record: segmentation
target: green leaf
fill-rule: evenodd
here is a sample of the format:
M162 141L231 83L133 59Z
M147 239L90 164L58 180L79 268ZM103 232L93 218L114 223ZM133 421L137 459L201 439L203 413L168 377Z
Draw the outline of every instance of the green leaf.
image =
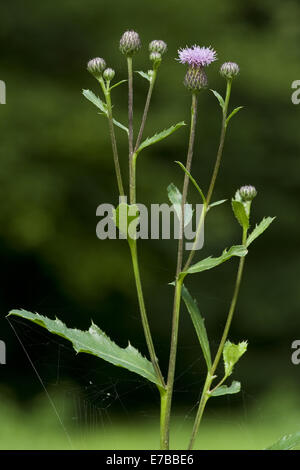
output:
M150 82L151 82L151 78L148 73L141 71L136 71L136 73L137 73L142 77L144 78Z
M72 342L74 348L77 353L84 352L98 357L105 360L110 363L127 369L140 375L157 385L160 385L151 362L144 357L129 343L126 348L122 348L117 345L97 326L92 322L88 331L83 331L76 329L71 329L58 319L53 320L36 313L35 314L24 310L12 310L9 314L29 320L45 328L50 332L60 336Z
M124 83L128 81L129 80L122 80L112 86L110 87L110 91L115 88Z
M108 112L106 103L105 103L91 91L89 90L83 90L82 93L85 97L97 107L101 110L102 113L106 115L107 118L108 116ZM114 118L113 121L114 125L120 128L126 132L127 134L129 133L128 128L116 120Z
M232 208L235 216L239 223L242 227L244 230L248 230L249 226L249 218L247 214L243 203L237 200L233 199L232 200Z
M205 326L203 317L202 317L195 299L193 299L186 287L183 284L182 289L182 297L189 312L197 335L199 340L200 345L206 362L208 370L210 369L212 364L211 361L211 356L209 343L207 333Z
M229 122L232 117L240 111L243 107L244 106L240 106L240 107L235 108L227 118L226 120L226 124L227 126Z
M178 188L172 183L168 186L167 190L168 192L168 197L173 206L178 218L180 223L181 223L182 217L182 195ZM187 226L190 222L192 218L193 214L193 211L191 206L187 203L185 206L184 215L184 226Z
M236 245L227 250L225 249L220 257L216 258L210 257L206 258L195 264L189 267L187 271L180 273L185 276L187 274L192 274L200 272L211 269L221 264L229 259L234 256L240 257L244 257L248 252L245 246L241 245Z
M226 199L222 199L224 200L220 200L213 203L208 206L208 210L209 210L213 207L220 205L226 202L228 200Z
M231 385L229 387L225 385L222 385L216 389L211 393L211 396L219 396L231 394L235 394L240 392L241 388L241 383L237 381L233 381Z
M201 189L195 180L192 176L191 174L186 168L180 161L175 161L175 163L179 164L179 165L188 176L191 181L194 185L199 193L202 199L204 205L205 203L206 205L206 200L204 195Z
M117 208L113 210L113 219L116 226L128 241L130 245L136 237L136 228L139 223L139 208L135 205L129 205L126 203L121 202Z
M275 443L269 447L264 450L292 450L300 446L300 432L298 432L293 434L287 435L284 436Z
M178 129L186 124L182 121L161 132L156 134L150 138L145 139L141 144L137 150L136 152L137 156L143 149L152 145L164 139L173 133Z
M234 366L246 351L247 349L247 345L248 345L247 341L243 341L237 344L232 343L228 340L227 340L224 346L223 352L223 356L225 369L225 375L226 377L230 375L232 373Z
M220 105L222 109L223 111L224 109L225 103L223 97L216 91L211 89L212 92L218 100Z
M247 247L257 238L266 230L276 217L267 217L263 219L262 220L257 226L256 224L256 226L248 237L247 240L246 245Z

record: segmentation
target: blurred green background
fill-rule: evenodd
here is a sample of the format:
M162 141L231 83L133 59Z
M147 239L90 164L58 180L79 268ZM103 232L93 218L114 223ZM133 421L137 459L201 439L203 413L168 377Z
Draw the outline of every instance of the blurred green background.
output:
M158 396L154 388L133 375L89 356L76 356L68 344L23 321L12 319L10 325L4 317L11 308L23 308L61 319L72 327L88 328L91 318L119 344L125 346L129 341L146 354L127 245L124 241L101 241L96 238L96 207L103 202L117 203L116 186L106 121L80 93L84 87L100 94L97 83L86 71L86 61L100 55L115 69L117 79L126 78L126 64L118 49L119 36L128 28L139 31L144 47L134 60L134 70L148 70L149 64L147 45L151 39L164 39L168 44L168 51L160 70L145 134L150 135L181 120L189 120L190 96L182 84L185 68L174 61L179 47L192 44L211 45L217 50L219 61L208 69L210 87L224 93L224 82L217 72L221 63L230 60L239 62L241 72L233 87L231 106L245 106L230 126L214 200L232 197L236 189L243 184L254 184L259 192L253 207L253 224L266 215L277 216L276 222L251 248L230 339L235 342L248 338L249 350L235 370L234 378L242 381L242 394L211 400L198 443L198 448L261 448L287 432L299 430L300 404L299 400L300 368L291 363L291 342L300 337L299 245L300 225L298 219L300 164L299 107L291 103L291 83L300 78L299 22L300 6L296 0L274 1L165 0L161 2L132 0L116 2L56 0L42 2L14 0L1 5L0 52L0 77L7 85L7 104L0 107L0 177L2 200L0 207L1 310L0 337L7 344L7 364L0 366L1 425L0 448L68 448L69 443L22 345L50 394L74 446L80 448L146 448L157 446ZM175 274L176 241L141 241L140 248L143 283L153 334L163 371L167 368L171 319L172 289L168 284ZM190 429L205 370L194 331L186 311L182 309L174 406L174 446L184 446ZM166 188L171 181L181 188L183 175L173 160L185 160L188 132L187 126L162 142L146 150L138 162L138 201L146 204L167 202ZM202 309L213 349L218 344L232 292L237 262L233 261L210 272L192 277L189 286ZM199 116L193 173L206 191L214 162L220 129L220 108L212 93L206 92L200 95ZM205 247L197 256L217 255L223 248L239 241L240 233L228 203L217 208L207 219ZM135 75L135 127L139 123L147 89L146 81ZM124 85L113 92L114 113L121 122L126 122L126 89ZM122 131L117 130L123 173L127 172L127 143ZM84 444L77 436L85 436Z

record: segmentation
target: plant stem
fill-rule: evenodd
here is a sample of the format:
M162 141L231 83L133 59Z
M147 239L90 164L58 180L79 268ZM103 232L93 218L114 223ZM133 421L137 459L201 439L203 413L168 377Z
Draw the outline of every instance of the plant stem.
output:
M108 113L109 130L111 139L113 154L115 170L116 174L119 193L122 196L124 196L124 190L122 180L121 172L119 162L118 152L115 134L113 121L112 108L110 92L103 83L101 85L105 95Z
M227 79L226 95L224 104L221 131L219 145L217 153L216 160L208 191L206 198L206 203L203 209L199 223L196 232L195 241L194 239L193 247L191 251L184 267L184 271L188 269L194 257L195 253L195 249L202 227L204 223L214 189L219 170L223 152L226 134L227 126L226 119L227 121L228 108L231 92L231 87L232 81Z
M158 362L150 330L144 299L140 275L138 259L137 248L136 240L131 240L129 244L130 248L133 267L138 299L143 327L146 341L148 348L149 353L154 369L159 380L162 388L165 388L165 384Z
M157 75L157 70L155 69L154 68L150 83L147 96L144 110L140 128L139 131L136 143L134 150L134 152L136 152L141 142L146 122L150 104L151 99Z
M133 78L132 61L132 57L127 57L128 75L128 127L129 157L129 174L130 196L130 203L132 203L132 194L134 185L132 171L133 144Z
M198 409L193 428L191 439L189 445L188 450L192 450L199 428L205 407L207 402L210 397L210 387L212 382L216 376L214 374L221 358L225 343L227 339L230 328L235 310L236 305L240 289L243 273L245 261L245 257L240 257L239 265L233 295L230 305L229 311L226 322L222 337L219 345L218 350L213 363L209 371L208 370L206 381L202 393ZM247 230L243 230L242 244L246 245L247 234ZM223 382L221 381L219 385Z
M182 268L183 252L184 218L184 210L188 192L189 178L185 173L182 195L181 207L182 211L181 222L181 231L178 244L177 264L176 273L175 289L172 326L168 376L165 409L162 426L162 449L169 449L169 441L171 409L175 374L179 324L181 297L182 285L183 281L179 276ZM190 172L193 154L197 116L197 107L198 101L197 94L192 94L191 118L189 144L187 156L186 169Z

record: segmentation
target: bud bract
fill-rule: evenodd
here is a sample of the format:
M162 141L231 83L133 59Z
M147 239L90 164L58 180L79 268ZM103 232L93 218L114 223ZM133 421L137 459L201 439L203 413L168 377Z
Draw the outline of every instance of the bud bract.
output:
M129 30L131 31L126 31L122 36L120 40L120 50L124 55L131 56L137 52L140 48L141 47L141 43L139 35L135 31Z
M110 81L114 78L115 74L115 71L111 68L107 68L103 73L103 78L108 81Z
M160 54L164 54L165 53L167 49L167 45L164 41L160 40L152 40L149 45L149 49L150 53L156 52Z
M97 58L92 59L88 62L87 66L87 70L93 75L97 78L100 78L102 75L102 73L106 67L106 63L104 59L102 58L97 57Z
M193 92L197 92L207 87L208 85L208 81L207 76L203 68L199 67L190 67L187 72L184 80L184 84L187 89Z
M239 191L240 196L243 201L252 201L255 197L257 194L257 192L255 187L250 185L245 185L240 188Z
M226 62L221 66L220 70L220 74L225 78L230 80L232 79L239 74L239 65L233 62Z

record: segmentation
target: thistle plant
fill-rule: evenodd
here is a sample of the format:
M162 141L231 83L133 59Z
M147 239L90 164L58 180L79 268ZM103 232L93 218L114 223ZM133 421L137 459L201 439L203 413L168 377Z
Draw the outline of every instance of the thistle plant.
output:
M149 60L149 70L136 72L149 83L141 122L135 128L133 99L134 81L133 63L141 49L141 39L136 31L126 31L120 39L119 48L127 64L127 78L115 81L115 72L102 57L89 60L87 68L99 84L100 97L88 90L83 90L83 95L107 118L118 191L121 202L114 212L113 219L116 226L126 239L129 248L143 330L149 358L144 357L130 344L125 348L118 347L94 322L87 331L70 329L58 319L52 320L41 315L23 310L12 310L9 314L25 318L72 342L76 351L92 354L117 366L121 366L143 377L156 385L160 396L160 449L169 449L172 405L178 344L179 320L183 304L191 317L207 369L188 448L193 449L203 415L208 401L222 395L238 393L242 386L236 379L229 383L229 379L234 373L234 366L246 352L248 343L243 339L235 344L230 339L230 330L236 307L244 270L245 262L250 246L269 226L275 218L266 217L252 229L251 211L258 191L251 185L241 186L235 193L231 200L233 215L241 229L240 240L234 245L223 250L219 256L195 260L199 238L208 212L228 200L213 201L214 191L220 169L227 132L231 119L241 110L241 106L230 110L231 93L234 82L239 79L239 65L233 62L224 62L219 71L225 83L225 96L211 89L221 108L220 136L212 174L205 192L197 181L197 176L192 174L192 164L195 152L195 138L198 120L203 116L201 102L203 93L209 93L208 67L217 60L217 52L211 47L201 47L197 45L180 49L176 61L187 67L183 82L190 100L191 110L186 160L176 162L184 172L181 192L172 184L168 186L168 196L171 203L176 199L180 206L179 214L180 236L178 240L176 272L170 275L174 280L170 283L174 292L169 362L167 374L161 368L151 331L148 304L144 298L138 254L137 232L128 229L129 225L137 227L138 211L136 198L137 180L137 159L144 149L165 139L185 125L182 121L145 139L144 132L156 82L167 51L167 44L161 40L152 40L148 46ZM189 277L196 274L200 277L204 271L212 269L235 258L239 259L232 297L216 351L211 350L204 320L196 302L187 287ZM195 189L203 208L198 222L191 251L184 253L184 230L190 216L187 203L190 187ZM113 111L113 89L127 83L128 103L128 124L124 125L115 118ZM125 134L128 141L128 155L120 157L128 159L128 175L122 175L115 127L119 127ZM125 198L128 194L129 205Z

